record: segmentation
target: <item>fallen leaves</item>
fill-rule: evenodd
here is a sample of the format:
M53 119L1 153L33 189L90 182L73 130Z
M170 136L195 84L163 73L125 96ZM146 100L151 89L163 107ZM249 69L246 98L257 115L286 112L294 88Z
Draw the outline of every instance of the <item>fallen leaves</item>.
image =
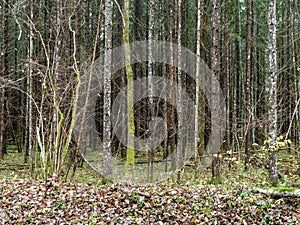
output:
M106 185L95 187L85 184L72 184L58 183L53 180L46 183L42 182L26 180L4 180L0 180L0 224L7 224L206 224L299 224L299 211L300 200L296 198L273 199L244 187L236 187L228 190L219 186L173 186L160 184L140 186Z

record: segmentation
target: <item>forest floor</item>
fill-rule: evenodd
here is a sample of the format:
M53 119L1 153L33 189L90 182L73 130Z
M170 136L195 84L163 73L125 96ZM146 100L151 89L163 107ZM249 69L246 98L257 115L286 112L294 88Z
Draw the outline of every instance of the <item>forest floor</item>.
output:
M165 184L130 186L114 184L97 186L79 183L75 184L59 183L54 180L42 181L36 181L20 179L1 179L0 184L0 224L7 224L281 224L300 224L300 198L274 198L268 195L259 193L254 189L239 185L229 188L225 186L205 185L169 185Z
M191 167L186 167L182 173L180 181L171 178L161 183L145 185L104 184L103 180L85 164L82 168L78 169L73 183L67 182L59 182L51 177L46 181L37 179L31 180L28 165L22 163L22 154L15 151L10 152L0 164L0 224L281 224L300 224L300 197L275 196L269 193L261 193L261 189L268 190L267 171L258 163L264 156L257 156L255 162L247 172L243 171L243 166L238 163L234 163L229 167L228 163L223 163L222 172L222 183L218 185L210 185L210 170L203 171L196 180L192 178L194 173ZM288 159L292 162L289 168L287 160L280 164L282 175L279 185L284 191L296 190L300 193L299 187L300 183L299 175L293 173L294 169L293 165L299 163L299 156L294 159L283 154L282 159Z

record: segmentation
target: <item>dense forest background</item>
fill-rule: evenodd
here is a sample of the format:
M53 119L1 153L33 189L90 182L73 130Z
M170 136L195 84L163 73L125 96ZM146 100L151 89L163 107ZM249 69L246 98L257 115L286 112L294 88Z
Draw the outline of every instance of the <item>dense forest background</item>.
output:
M204 60L218 78L225 99L226 117L224 139L219 153L212 155L212 177L217 180L221 172L222 161L242 161L246 170L253 164L252 157L258 152L264 152L266 157L259 166L267 167L272 185L278 184L277 152L283 150L287 150L286 159L296 156L295 171L299 165L300 122L300 2L296 0L271 0L267 1L257 0L176 0L162 1L152 0L144 1L140 0L50 1L46 0L10 1L2 0L0 4L1 24L0 131L0 158L3 159L12 147L17 151L24 154L24 162L29 164L33 172L47 176L54 173L68 175L71 167L74 173L79 160L79 145L72 135L77 111L78 91L82 74L99 56L124 43L146 40L157 40L171 42L188 49ZM177 151L184 157L184 145L178 146L178 133L182 124L181 109L185 107L178 92L176 104L183 104L175 107L157 98L146 98L134 105L134 132L137 137L144 138L149 137L149 120L154 114L165 119L169 133L159 148L149 149L147 154L138 155L131 152L112 132L109 114L116 95L132 80L146 76L151 90L151 76L155 75L171 79L191 96L197 109L195 116L195 130L201 132L195 139L195 155L192 160L195 171L205 151L210 134L216 129L211 121L211 109L206 98L199 88L199 80L192 79L188 75L172 66L153 62L150 57L148 63L138 63L111 74L109 67L104 68L104 90L99 94L96 120L99 136L103 141L104 151L126 161L128 167L138 163L147 163L150 180L154 162L165 159L170 152ZM174 168L180 167L182 163L172 159ZM110 64L109 54L106 54L105 62ZM179 56L174 48L174 58Z

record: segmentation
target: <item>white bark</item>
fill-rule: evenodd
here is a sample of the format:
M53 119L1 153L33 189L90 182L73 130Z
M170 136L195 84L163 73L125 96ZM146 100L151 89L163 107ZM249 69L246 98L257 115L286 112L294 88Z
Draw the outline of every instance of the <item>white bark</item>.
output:
M300 198L300 189L297 189L293 191L284 191L282 192L274 190L267 190L258 188L257 191L260 193L276 198L293 197Z
M31 0L30 3L30 24L29 33L30 31L29 38L29 61L28 70L27 89L28 94L27 99L27 107L28 113L27 111L28 127L28 145L29 161L30 165L33 165L33 149L32 142L33 130L32 111L32 89L33 91L32 82L32 67L33 47L33 23L32 25L33 17L33 0Z
M182 55L181 50L181 37L182 27L181 22L182 24L181 7L181 0L178 0L178 13L177 11L178 19L178 26L177 24L178 29L177 32L178 32L177 36L178 56L177 54L178 64L178 70L177 77L178 83L177 85L178 89L177 98L177 102L178 106L177 107L178 121L177 142L177 148L176 161L177 169L178 169L182 166L183 148L183 131L182 133L183 127L183 122L182 113L183 109L182 92L182 82L181 75L182 77L181 69L180 71L182 61L181 56Z
M169 27L170 31L169 29L170 42L172 43L173 41L173 30L174 26L173 9L174 6L173 1L170 1L170 16L169 21L170 19ZM175 76L176 68L173 67L175 66L170 66L171 84L172 90L172 98L176 98L174 96L174 92ZM170 123L169 126L172 127L172 131L173 130L175 126L174 121L174 113L172 109L171 108L169 115L170 118L169 123ZM172 65L175 65L175 59L174 54L175 50L173 46L174 45L171 45L170 48L170 60L172 63ZM175 170L176 168L176 157L173 155L175 154L171 154L171 170ZM174 140L173 142L174 137L173 137L168 140L170 145L170 154L174 149Z
M269 117L269 138L272 140L269 142L270 150L270 179L272 184L276 186L278 179L277 156L276 149L272 149L276 145L277 129L277 75L276 44L276 0L269 0L269 15L268 19L269 31L268 41L269 67Z
M148 59L148 82L149 100L150 114L151 118L154 118L154 114L153 97L153 83L152 79L153 73L153 58L152 43L154 35L154 8L155 0L150 0L149 5L149 23L148 38L149 42ZM151 182L152 178L153 172L153 157L154 147L152 146L154 142L154 140L152 140L152 136L151 131L150 132L149 145L148 164L148 176ZM150 126L149 129L150 130Z
M198 149L199 133L198 135L199 129L199 102L200 86L199 88L200 82L200 60L201 36L201 1L198 1L197 6L197 36L196 53L197 57L196 68L196 80L195 107L195 138L194 143L195 155L195 159L197 158L198 154Z
M104 11L105 19L105 48L104 71L104 99L103 122L103 148L104 174L102 174L106 177L110 177L112 174L111 148L111 61L112 56L111 52L112 46L112 0L105 0L105 13Z

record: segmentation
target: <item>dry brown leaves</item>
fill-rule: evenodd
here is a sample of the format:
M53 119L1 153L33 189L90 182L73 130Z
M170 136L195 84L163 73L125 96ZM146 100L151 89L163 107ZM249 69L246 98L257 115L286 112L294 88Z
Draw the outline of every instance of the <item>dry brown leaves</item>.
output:
M140 186L108 185L96 187L85 184L70 184L58 183L54 181L42 182L26 180L10 180L2 179L0 183L0 224L7 224L121 224L300 224L299 211L300 200L296 198L273 199L258 193L256 193L245 187L238 186L228 191L225 187L205 186L174 186L161 184Z

